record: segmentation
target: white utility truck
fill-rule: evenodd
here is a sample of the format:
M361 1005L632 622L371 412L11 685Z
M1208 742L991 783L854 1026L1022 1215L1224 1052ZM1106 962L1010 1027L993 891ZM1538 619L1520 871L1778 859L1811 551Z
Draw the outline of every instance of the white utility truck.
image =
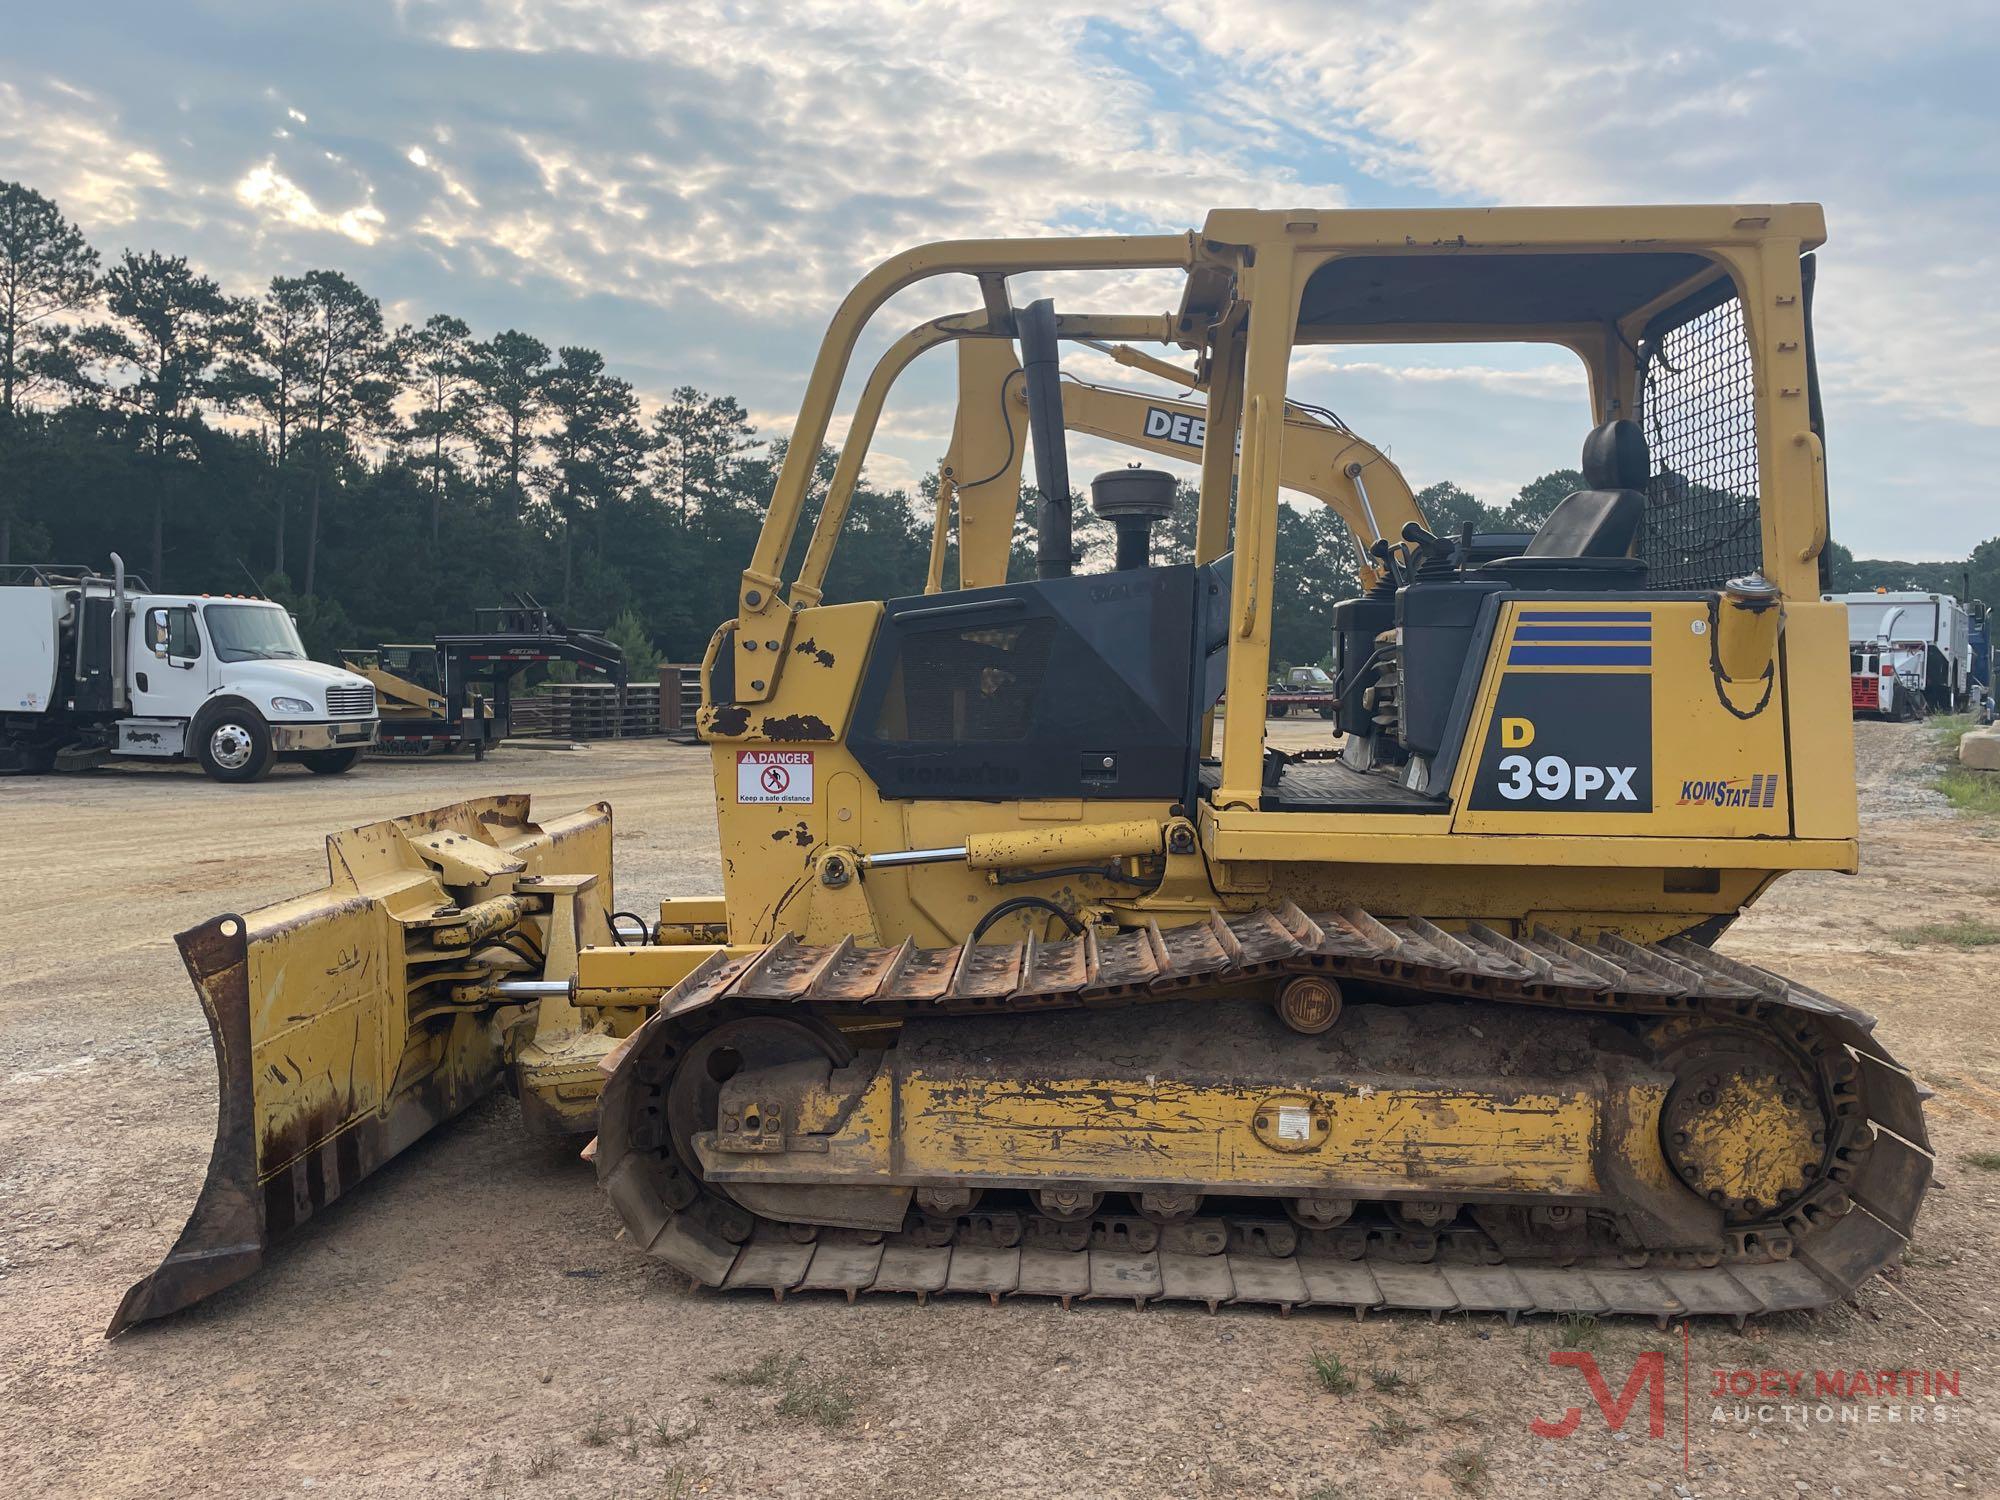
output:
M379 722L373 685L358 675L307 658L291 616L281 605L255 597L153 594L113 556L109 576L66 565L19 565L0 570L0 771L82 770L113 757L195 760L215 780L244 783L265 776L279 759L297 761L319 775L346 772L375 739Z
M1949 713L1976 707L1985 690L1975 674L1970 611L1953 596L1929 592L1876 590L1822 596L1823 600L1846 604L1849 623L1852 707L1855 714L1902 719L1920 718L1932 712Z

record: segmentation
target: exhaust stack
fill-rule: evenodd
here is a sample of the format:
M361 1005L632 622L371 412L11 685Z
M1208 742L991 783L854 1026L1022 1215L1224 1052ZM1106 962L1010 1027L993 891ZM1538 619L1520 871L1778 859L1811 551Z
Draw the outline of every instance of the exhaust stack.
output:
M1029 412L1030 434L1040 499L1037 517L1037 575L1040 579L1071 576L1074 558L1071 499L1064 431L1064 416L1056 316L1052 299L1041 299L1016 315Z
M127 657L129 638L129 627L127 622L126 575L122 558L116 551L110 554L113 581L112 602L112 620L110 630L110 652L113 706L116 710L129 712L131 704L128 684Z

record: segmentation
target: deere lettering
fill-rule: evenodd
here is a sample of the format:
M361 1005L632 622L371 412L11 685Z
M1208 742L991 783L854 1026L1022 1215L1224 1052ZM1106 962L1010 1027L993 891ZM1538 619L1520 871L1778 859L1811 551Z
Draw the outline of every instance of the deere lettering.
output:
M1204 418L1160 408L1148 407L1144 421L1144 436L1157 440L1165 440L1198 448L1205 442L1206 422Z

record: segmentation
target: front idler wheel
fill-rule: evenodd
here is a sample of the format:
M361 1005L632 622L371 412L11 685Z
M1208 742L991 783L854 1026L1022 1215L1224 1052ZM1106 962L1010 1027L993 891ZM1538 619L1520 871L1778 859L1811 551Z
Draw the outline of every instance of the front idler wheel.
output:
M740 1073L825 1057L836 1069L852 1061L853 1052L836 1031L820 1023L785 1017L752 1015L725 1022L691 1041L676 1067L666 1092L665 1111L671 1146L684 1169L698 1181L703 1176L693 1142L695 1135L721 1130L720 1097L723 1084Z

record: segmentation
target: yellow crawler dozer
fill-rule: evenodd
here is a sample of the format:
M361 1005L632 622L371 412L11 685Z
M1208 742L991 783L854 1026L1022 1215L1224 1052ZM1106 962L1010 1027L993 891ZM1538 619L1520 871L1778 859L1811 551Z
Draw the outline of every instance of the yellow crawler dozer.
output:
M523 798L489 798L334 836L327 890L181 935L216 1036L223 1104L209 1180L179 1244L121 1305L111 1331L182 1306L254 1271L268 1246L431 1126L510 1078L532 1127L576 1132L637 1247L712 1287L1452 1309L1745 1317L1844 1297L1898 1252L1932 1176L1919 1090L1852 1008L1714 950L1728 924L1787 870L1853 870L1857 835L1843 611L1819 601L1828 515L1810 323L1814 205L1213 213L1195 234L933 244L883 263L843 303L822 348L737 606L703 662L701 723L716 777L725 888L630 916L613 897L608 807L536 823ZM1561 345L1587 373L1581 488L1511 550L1432 535L1376 450L1342 437L1320 464L1285 387L1302 346L1442 340ZM1202 476L1193 560L1156 566L1148 536L1172 482L1140 470L1105 475L1094 498L1120 532L1115 569L1076 575L1069 503L1038 506L1036 579L1006 580L1026 451L1043 497L1070 496L1062 430L1108 420L1059 370L1064 340L1179 349ZM911 358L954 343L962 388L927 591L904 599L826 605L823 587L882 399ZM1354 526L1364 592L1332 606L1338 740L1307 751L1267 746L1265 720L1280 485L1320 494ZM890 294L942 274L975 278L982 310L922 325L894 346L870 379L796 577L781 576L856 336ZM1136 268L1184 272L1178 307L1138 317L1012 306L1009 276Z

